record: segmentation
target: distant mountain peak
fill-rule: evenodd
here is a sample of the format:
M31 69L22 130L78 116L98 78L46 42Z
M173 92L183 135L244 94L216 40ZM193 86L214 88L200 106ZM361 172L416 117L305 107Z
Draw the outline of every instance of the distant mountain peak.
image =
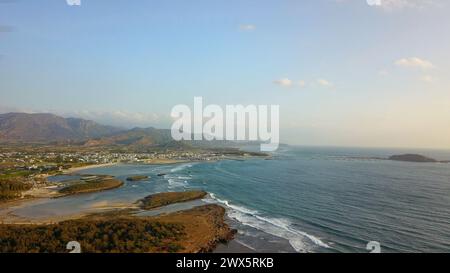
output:
M115 127L102 125L90 120L86 120L78 118L64 118L53 114L45 113L30 114L26 113L8 113L6 114L0 114L0 143L27 143L78 142L86 147L97 147L110 146L127 148L128 150L143 151L157 147L176 149L190 148L194 147L203 148L234 147L239 144L235 142L225 141L176 141L171 138L171 130L167 129L158 129L153 127L143 128L136 127L130 130L126 130Z
M93 121L76 118L65 118L49 113L7 113L5 114L0 114L0 142L45 142L69 140L81 140L111 135L122 130L115 127L101 125Z

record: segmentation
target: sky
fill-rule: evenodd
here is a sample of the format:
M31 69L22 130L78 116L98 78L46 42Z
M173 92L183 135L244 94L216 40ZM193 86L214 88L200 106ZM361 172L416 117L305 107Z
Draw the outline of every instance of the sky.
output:
M450 1L444 0L166 0L0 0L0 112L46 112L95 120L104 124L126 127L147 126L170 128L170 110L177 104L193 105L194 96L202 96L205 104L280 105L280 138L283 143L309 145L382 147L450 148Z

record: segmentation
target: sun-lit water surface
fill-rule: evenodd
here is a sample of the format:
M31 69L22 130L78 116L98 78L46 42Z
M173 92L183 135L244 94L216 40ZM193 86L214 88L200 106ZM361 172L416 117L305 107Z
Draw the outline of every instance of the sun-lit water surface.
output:
M231 225L239 230L236 241L252 251L289 252L367 252L366 245L369 241L379 241L384 252L448 252L450 248L450 164L425 164L369 159L373 157L384 157L405 151L373 149L311 148L285 146L281 148L270 160L254 159L243 161L229 160L211 163L187 163L171 165L121 165L85 170L80 173L113 175L126 182L122 188L96 193L33 202L14 210L14 214L34 219L92 211L102 208L126 206L152 193L193 189L203 189L211 193L208 198L193 203L171 206L159 212L170 212L205 203L218 203L226 207ZM435 151L414 151L440 159L450 159L450 153ZM128 182L125 177L142 174L150 176L151 180L142 182ZM167 173L160 177L157 173ZM151 212L146 215L156 214Z

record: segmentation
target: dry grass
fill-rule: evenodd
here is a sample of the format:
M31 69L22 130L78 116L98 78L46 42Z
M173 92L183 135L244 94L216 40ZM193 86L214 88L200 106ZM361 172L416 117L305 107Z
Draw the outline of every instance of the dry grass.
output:
M200 199L208 194L204 191L188 191L184 192L168 192L155 194L145 197L144 199L140 200L142 209L151 209L160 207L175 203L177 203Z

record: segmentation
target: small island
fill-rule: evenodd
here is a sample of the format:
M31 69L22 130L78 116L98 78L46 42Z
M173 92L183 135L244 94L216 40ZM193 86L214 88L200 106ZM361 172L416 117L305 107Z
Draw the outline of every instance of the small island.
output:
M394 155L388 158L388 160L397 161L411 162L424 163L433 163L440 162L436 160L422 155L416 154L404 154L402 155Z
M143 209L148 210L164 206L171 204L189 201L200 199L206 196L208 192L202 191L187 191L185 192L167 192L149 195L143 199L139 200L140 206Z
M149 176L140 175L136 175L134 176L129 177L125 180L132 182L134 182L146 180L150 178Z
M125 183L111 176L90 176L86 175L81 177L80 181L76 183L63 188L58 191L60 195L58 197L76 194L88 193L102 191L116 188L120 187Z

